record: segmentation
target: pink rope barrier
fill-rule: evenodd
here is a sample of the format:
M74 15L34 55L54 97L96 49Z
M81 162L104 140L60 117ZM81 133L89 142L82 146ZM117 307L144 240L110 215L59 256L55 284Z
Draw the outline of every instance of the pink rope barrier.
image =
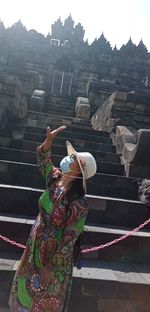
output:
M25 249L27 247L25 245L21 244L9 239L10 238L8 238L4 236L0 235L0 239L12 245L14 245L18 247L19 248Z
M103 249L107 247L111 246L118 243L119 242L126 239L127 238L131 236L135 233L139 231L141 229L146 225L150 223L150 219L147 220L136 228L131 231L128 233L112 241L105 244L101 245L88 249L86 249L82 250L82 253L86 253L93 252L98 250Z
M127 238L131 236L135 233L137 232L145 226L150 223L150 218L143 223L128 233L124 235L123 235L116 239L105 244L101 245L88 249L83 249L82 252L83 253L95 252L95 251L106 248L107 247L111 246L118 243L119 242L126 239ZM4 236L0 235L0 239L10 244L18 247L19 248L25 249L26 247L25 245L18 243Z

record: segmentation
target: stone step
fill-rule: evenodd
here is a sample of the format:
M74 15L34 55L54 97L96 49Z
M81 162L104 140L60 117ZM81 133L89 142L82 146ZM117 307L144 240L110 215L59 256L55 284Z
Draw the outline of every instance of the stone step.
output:
M89 210L87 218L87 223L91 223L99 225L99 224L108 225L125 226L132 227L130 228L136 227L144 222L150 217L150 211L148 207L141 202L140 201L126 200L116 198L100 196L87 195L87 199L89 208ZM150 229L150 225L146 225L145 229Z
M91 122L86 122L88 123L82 122L81 123L81 119L73 118L71 125L73 127L79 127L80 125L81 124L84 129L85 125L88 129L89 127L89 131L91 129L92 131L92 127Z
M102 136L87 135L83 133L75 133L67 131L67 129L66 129L56 137L54 142L57 142L65 144L66 139L67 140L69 140L73 143L72 144L77 141L82 142L83 146L87 144L88 143L96 145L100 143L109 144L113 145L112 144L111 138ZM45 131L41 133L37 133L35 128L35 132L33 132L25 131L24 134L23 138L26 140L39 142L43 142L44 138L45 140L45 135L46 131ZM114 150L114 145L113 148Z
M46 113L50 115L53 114L58 115L56 114L60 115L64 115L64 111L65 112L65 116L75 117L75 108L71 107L59 106L49 106L46 112Z
M113 153L115 153L115 147L111 144L102 143L94 141L86 141L79 139L71 139L67 136L66 138L61 138L57 137L55 143L54 141L54 145L57 144L55 145L65 146L66 139L71 141L71 143L74 147L76 149L81 149L89 151L95 151L99 152L103 151ZM41 142L43 142L42 140Z
M45 113L49 113L50 114L52 109L52 111L56 111L55 110L59 113L63 113L62 112L64 113L64 111L67 112L65 111L73 112L75 115L75 105L70 105L70 102L68 105L63 103L61 105L59 104L52 105L48 103L46 104L47 108L45 109L44 110Z
M11 145L11 148L7 148L0 146L0 158L2 159L26 162L34 163L36 159L36 147L40 144L38 143L34 143L34 144L30 141L21 141L23 140L18 141L14 140L11 144L8 141L7 145ZM97 163L98 162L103 161L111 163L120 163L120 156L114 153L105 152L100 152L90 151L95 158ZM62 159L65 155L66 157L66 147L63 148L58 146L53 146L52 149L52 155L57 155ZM75 149L80 152L84 150L80 149ZM17 156L18 152L21 154ZM12 153L9 156L8 153ZM14 157L15 154L15 159Z
M135 178L129 178L121 176L114 175L100 174L96 174L95 176L88 180L88 193L92 194L93 195L106 196L120 198L137 200L138 198L138 180Z
M137 200L138 196L138 180L135 178L129 178L121 176L106 174L101 174L97 173L96 175L88 180L87 181L87 186L88 190L87 193L90 194L102 196L107 196L120 198ZM34 163L36 160L36 155L32 153L28 152L23 152L23 154L19 153L15 149L13 154L11 149L2 149L0 147L0 153L2 160L5 159L18 162ZM32 183L30 182L29 181L30 184L35 183L33 184L37 187L41 187L43 184L41 177L37 178L37 177L33 175L33 179ZM25 174L27 179L27 177L31 179L30 175L30 171L29 173ZM19 179L19 172L15 174L17 175Z
M35 153L28 151L24 151L20 149L16 150L18 149L13 149L0 147L0 158L4 160L8 160L21 162L32 163L32 164L36 163L36 153Z
M107 152L108 153L115 153L115 148L113 145L109 144L92 142L87 142L83 140L71 140L72 145L74 146L77 151L91 151L91 153ZM31 140L23 139L12 139L8 137L4 136L0 136L0 146L7 147L18 148L22 147L23 149L32 150L34 151L38 145L39 145L44 141L44 137L42 141L33 141L33 139L30 135ZM52 148L54 154L65 155L66 153L66 142L67 136L65 140L65 138L60 138L58 137L54 140ZM37 140L38 139L40 138L36 136ZM116 158L118 159L118 154Z
M150 308L150 301L149 297L150 285L150 266L114 263L98 262L87 260L81 270L79 270L74 266L73 273L73 281L70 301L69 312L85 312L89 311L96 312L114 312L118 311L125 312L149 312ZM20 261L17 260L12 260L5 254L1 254L0 263L1 263L0 270L0 298L1 306L3 305L6 309L8 305L8 300L14 274Z
M66 99L59 101L53 101L53 99L51 100L52 99L47 99L47 102L45 106L47 109L50 108L62 108L66 109L73 108L71 109L75 108L76 103L76 99L74 99L70 101L69 101ZM47 110L46 111L47 113Z
M69 102L63 101L54 103L48 100L45 106L46 107L46 111L44 108L44 112L47 112L48 110L55 109L55 108L61 110L65 111L66 110L75 110L75 102L71 101L73 102Z
M64 101L58 102L53 103L51 100L48 100L44 108L44 111L42 112L46 113L48 111L46 110L51 110L51 108L56 109L54 108L59 109L63 109L65 112L65 109L68 110L70 109L75 110L75 103L73 102L68 102Z
M61 105L59 104L52 105L52 104L47 103L46 107L43 112L46 113L47 113L51 114L51 110L54 111L56 110L59 114L61 114L67 111L72 112L75 114L75 105L70 105L70 102L67 106L67 103L66 106L63 102Z
M46 126L50 126L52 130L56 129L64 124L68 127L63 131L65 132L60 133L59 136L64 136L64 133L68 135L70 139L70 135L76 136L75 137L75 138L83 135L83 139L89 137L89 139L98 140L98 137L102 137L109 138L109 134L107 132L94 130L92 129L84 129L79 125L75 127L74 128L71 124L67 124L65 120L55 123L57 122L46 122L41 124L41 121L34 120L30 119L26 119L19 122L17 120L15 124L10 122L9 123L7 128L7 132L11 137L12 131L16 130L21 133L24 133L24 131L34 133L46 135ZM109 141L104 141L107 143ZM3 133L6 134L6 131ZM2 135L3 131L1 134ZM110 138L109 140L110 143Z
M28 111L27 119L28 118L34 120L41 120L45 122L50 121L53 119L60 120L67 120L72 122L70 123L74 123L74 126L79 125L81 127L83 126L92 128L91 122L92 121L79 118L74 117L76 116L71 117L63 115L57 115L59 114L53 115L41 112L36 112Z
M95 312L119 312L117 311L126 312L148 312L150 308L150 300L148 295L150 287L150 266L132 265L116 263L108 263L102 262L96 263L93 261L86 261L83 268L80 270L74 269L74 276L71 295L69 311L73 312L77 311L82 312L90 311ZM145 290L145 293L140 292Z
M63 117L59 118L57 116L55 117L51 115L52 116L48 119L43 121L43 119L38 120L29 118L24 121L24 124L28 126L33 126L39 128L46 128L46 126L52 126L50 127L54 129L58 127L58 126L65 125L70 127L68 128L72 128L72 131L76 131L74 130L78 128L81 130L77 132L83 132L83 131L87 132L88 131L92 132L93 130L91 126L92 125L88 125L81 123L73 124L72 121L72 119L67 119L67 117Z
M129 166L125 166L126 177L127 176L141 178L142 178L146 179L144 178L150 179L150 167L139 166L133 165L132 164L128 167Z
M58 122L49 122L49 120L45 121L43 125L41 126L39 125L38 120L26 118L26 119L18 121L17 119L15 123L10 121L7 127L7 131L11 131L15 129L14 128L19 130L23 129L24 130L41 134L45 135L47 126L50 126L52 130L55 129L64 124L68 127L67 128L65 131L66 133L69 132L73 133L77 135L82 134L94 136L98 136L109 137L109 136L108 132L104 131L99 131L89 128L89 129L82 127L82 124L80 123L75 127L69 121L64 119L58 120L56 121ZM39 118L39 121L41 123L42 118Z
M42 118L36 119L27 117L24 121L21 122L25 125L33 126L39 128L46 128L46 126L51 126L51 128L55 125L54 129L55 128L56 128L60 125L62 125L71 126L73 130L74 129L78 127L80 128L80 131L84 131L89 130L87 131L92 131L92 127L91 124L89 124L81 122L77 122L73 124L73 117L64 116L60 116L56 115L53 114L46 118L45 119L41 117Z
M150 260L150 250L149 246L150 242L150 232L142 230L136 233L122 241L118 243L111 246L105 248L99 251L86 253L82 255L83 262L87 259L93 259L99 261L107 261L128 263L149 264ZM129 233L131 229L127 228L108 226L104 226L86 225L84 231L82 242L82 248L84 249L105 244L119 238L120 237ZM35 220L27 217L26 218L18 217L13 217L13 215L0 215L0 231L2 236L5 236L12 240L16 241L18 243L26 244L28 236L31 230L32 225L34 224ZM1 240L0 243L0 250L5 251L9 248L9 252L17 252L18 247L7 243Z
M76 97L71 95L68 96L64 95L58 96L60 95L54 96L56 95L50 96L49 94L47 98L48 100L49 101L55 103L60 103L60 104L64 102L65 103L75 103L76 101Z
M64 110L65 112L65 116L75 118L75 110L73 109L67 109L66 107L65 111L63 108L50 108L47 110L47 114L51 115L60 116L64 116Z
M110 156L113 160L115 159L117 163L118 162L120 161L120 156L116 154L115 155L115 150L113 146L109 144L99 143L95 145L95 144L90 143L84 144L84 141L80 141L76 142L76 144L73 144L72 140L71 139L71 143L75 146L76 151L79 152L83 152L87 151L92 153L96 158L97 160L101 159L103 153L104 153L110 154L111 155L107 155L107 159ZM36 142L25 140L11 140L10 144L7 146L5 147L10 147L18 149L18 148L22 148L24 150L36 151L37 146L39 146L41 142ZM52 147L52 153L58 155L66 155L66 146L65 141L64 139L64 143L56 139ZM0 139L0 144L1 142L1 137ZM4 138L3 142L5 140Z
M67 124L72 124L73 127L77 127L80 126L80 128L91 129L92 129L92 126L90 120L86 120L78 118L77 118L73 115L74 116L65 115L66 113L63 115L58 114L53 112L53 114L48 114L50 113L45 114L40 112L40 114L38 111L38 115L36 114L35 116L35 112L28 112L27 119L36 121L38 126L43 125L44 125L47 123L52 124L50 123L55 123L57 124L59 122Z
M100 161L98 162L97 163L97 172L100 173L115 175L118 175L123 176L124 174L124 166L119 163L106 162Z
M73 144L72 139L71 142L74 146L77 152L89 152L95 157L96 161L98 161L102 160L106 161L107 163L108 159L111 159L113 163L114 162L119 163L120 161L120 156L116 154L115 155L115 151L114 146L107 144L100 143L96 144L90 144L82 145L82 143L78 142L78 144ZM66 145L64 141L64 146L60 145L57 145L57 141L53 144L52 148L52 152L53 154L62 155L66 156ZM25 147L32 145L31 141L26 141L28 142L27 145L25 144ZM25 150L24 145L24 144L23 143L23 147ZM33 148L34 150L34 146L33 144ZM105 160L104 160L104 156L105 158L106 156ZM25 142L25 140L23 141ZM105 156L103 155L105 154Z
M64 136L64 133L68 135L68 137L72 136L72 138L78 138L81 134L81 138L83 135L83 139L86 138L90 140L92 139L93 140L100 141L98 140L102 138L107 140L103 143L109 143L111 142L111 140L108 133L104 131L89 130L83 131L83 129L79 127L77 128L73 127L69 125L68 125L66 129L61 133L59 133L59 137ZM45 135L46 131L46 127L44 128L38 128L27 125L25 128L25 131L29 133L29 132L33 132L41 135ZM49 125L50 126L52 130L57 128L59 126L56 124ZM109 142L108 141L109 139Z
M88 194L86 195L87 199L89 208L89 213L87 219L87 223L103 224L118 225L131 227L135 227L142 223L150 217L150 211L148 207L142 203L138 201L129 200L125 200L117 198L100 196L95 196ZM27 187L19 186L12 185L0 184L0 213L12 213L21 215L36 216L38 213L38 200L42 193L44 189L39 189Z
M64 96L61 95L61 97L57 97L59 96L55 97L54 96L52 97L48 96L47 101L47 103L50 103L50 105L63 105L61 104L66 105L75 105L76 101L76 97L66 96L68 97Z
M82 255L83 264L85 259L92 259L100 261L107 261L125 263L132 263L145 264L149 265L150 253L149 249L150 235L150 231L142 230L121 241L120 242L108 247L105 247L104 249L94 252L90 252ZM97 246L105 244L121 237L122 236L130 233L131 229L124 227L110 226L100 226L96 227L95 225L86 225L85 228L82 241L82 246L83 250L89 248L87 249Z
M35 120L40 120L47 121L49 119L54 118L54 116L51 116L51 114L41 112L29 111L28 110L27 118L29 118ZM72 121L73 119L73 117L69 117L64 115L66 114L61 115L55 114L55 116L59 119L65 118L66 116L66 119ZM89 120L88 123L89 125ZM87 125L87 122L86 123Z
M24 186L36 187L43 187L43 182L39 173L37 165L26 163L12 161L0 160L0 183ZM105 173L106 174L110 174L123 175L124 171L123 172L124 168L122 165L118 164L109 163L101 162L97 162L97 172ZM53 155L52 158L55 159L55 166L59 167L62 158L61 156ZM28 179L28 175L30 172L30 179Z

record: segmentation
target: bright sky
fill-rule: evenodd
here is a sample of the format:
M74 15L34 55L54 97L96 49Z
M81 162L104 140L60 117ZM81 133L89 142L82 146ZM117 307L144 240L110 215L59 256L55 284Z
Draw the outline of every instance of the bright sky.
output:
M90 43L97 37L98 38L103 30L105 37L111 42L112 48L116 44L118 48L127 42L130 36L134 43L138 44L141 38L150 52L150 0L73 0L0 0L0 18L4 23L5 27L9 27L20 19L27 29L34 29L46 35L51 31L51 25L60 16L63 22L67 18L70 12L75 23L81 22L85 30L85 39L88 39Z

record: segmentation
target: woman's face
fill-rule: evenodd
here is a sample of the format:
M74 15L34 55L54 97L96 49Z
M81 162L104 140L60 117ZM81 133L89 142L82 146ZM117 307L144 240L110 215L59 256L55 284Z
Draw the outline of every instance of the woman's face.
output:
M69 168L70 166L71 171L76 172L80 174L81 172L81 170L78 163L76 156L73 154L69 157L74 161L70 164Z
M60 168L62 172L62 173L73 174L73 173L77 174L77 175L81 173L81 171L76 157L73 153L71 156L67 156L64 158L63 159L60 164Z

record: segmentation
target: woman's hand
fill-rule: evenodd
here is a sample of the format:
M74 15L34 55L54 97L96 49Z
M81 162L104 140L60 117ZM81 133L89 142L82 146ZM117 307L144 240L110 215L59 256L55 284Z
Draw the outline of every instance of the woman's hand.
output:
M45 152L50 149L53 139L55 138L57 134L61 132L65 129L66 129L66 125L65 127L64 125L60 127L55 130L51 131L50 127L47 127L46 135L46 139L41 146L40 146L36 149L40 149L42 147L43 152Z
M58 133L64 131L62 130L66 129L66 125L65 127L64 125L60 127L55 130L51 131L50 127L47 127L47 129L46 136L47 140L51 141L55 138Z

